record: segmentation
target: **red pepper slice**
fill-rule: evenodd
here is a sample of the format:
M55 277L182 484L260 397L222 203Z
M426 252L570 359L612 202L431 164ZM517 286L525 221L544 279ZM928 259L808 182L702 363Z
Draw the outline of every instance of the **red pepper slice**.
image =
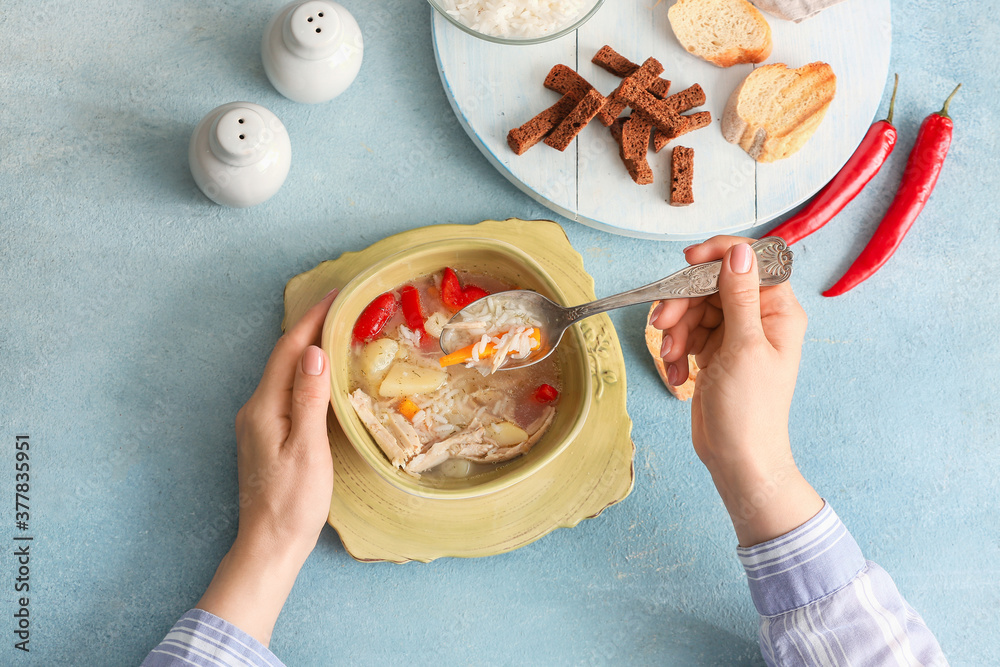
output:
M362 343L372 340L379 334L397 310L397 303L394 296L390 291L375 298L362 312L355 324L353 331L353 338L355 342Z
M534 400L540 403L548 403L555 400L559 395L559 391L551 385L543 383L534 391Z
M442 302L451 310L456 312L474 301L489 295L489 292L475 285L468 285L463 289L455 272L450 268L445 268L442 276L441 293Z
M443 274L441 286L441 298L443 303L451 310L456 311L461 309L462 291L458 278L454 271L449 268L445 268Z
M420 299L419 291L414 287L410 285L406 285L399 289L400 297L400 306L408 327L420 335L422 341L428 336L424 324L424 316Z
M770 231L766 236L779 236L790 245L815 232L837 215L868 183L878 172L895 147L898 133L892 123L899 78L897 74L887 118L873 124L857 149L841 170L802 210Z
M479 299L490 295L489 292L475 285L469 285L464 288L462 293L463 297L463 307Z
M946 101L941 111L930 115L923 121L903 174L902 181L894 199L868 244L840 280L822 295L830 297L841 295L864 281L884 265L896 250L924 207L935 186L953 137L953 123L948 114L948 106L962 84L958 85Z

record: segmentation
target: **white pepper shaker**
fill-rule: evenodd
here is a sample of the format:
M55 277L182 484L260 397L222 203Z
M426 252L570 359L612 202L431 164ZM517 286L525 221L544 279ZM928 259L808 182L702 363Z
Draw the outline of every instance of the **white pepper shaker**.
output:
M249 207L265 201L277 192L286 179L290 165L291 146L288 134L280 120L271 112L262 106L248 102L232 102L213 109L196 126L189 145L189 163L196 185L211 199L219 204L236 207Z
M262 59L266 75L279 93L294 101L304 103L319 103L334 99L350 86L359 72L363 55L363 39L360 28L351 14L340 4L327 0L295 0L281 9L269 22L262 39Z

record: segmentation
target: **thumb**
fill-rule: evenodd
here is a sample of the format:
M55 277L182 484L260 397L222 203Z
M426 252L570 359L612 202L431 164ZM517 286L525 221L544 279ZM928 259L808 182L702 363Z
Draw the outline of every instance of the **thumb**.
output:
M316 442L320 442L323 448L328 447L326 419L331 394L329 361L323 351L317 346L309 345L304 351L297 366L292 390L291 405L291 425L289 441L302 443L309 448Z
M731 247L723 257L719 280L719 292L725 324L726 337L735 336L739 341L764 336L761 320L760 291L756 256L749 244L741 243Z

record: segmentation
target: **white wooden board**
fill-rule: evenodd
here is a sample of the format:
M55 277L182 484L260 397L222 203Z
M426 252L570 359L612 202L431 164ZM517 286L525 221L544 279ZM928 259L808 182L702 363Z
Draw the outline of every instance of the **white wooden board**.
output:
M718 121L730 94L753 67L747 64L722 70L687 53L674 38L666 16L671 0L655 5L655 0L609 0L581 30L552 42L530 46L507 46L490 43L462 32L435 13L432 31L438 66L447 97L472 140L501 173L531 197L563 216L607 231L630 236L668 240L700 239L714 234L739 231L766 222L808 199L835 175L857 147L875 117L887 81L891 42L890 0L849 0L797 25L768 15L775 48L766 63L782 62L794 68L816 60L829 62L837 76L837 94L818 132L796 155L777 163L757 165L744 151L722 139ZM555 63L570 65L604 94L610 93L621 80L591 63L592 55L606 43L636 63L653 56L663 64L674 93L698 82L704 89L713 124L672 143L695 148L695 204L680 209L665 203L669 192L670 147L648 156L657 182L644 186L634 184L623 167L608 129L594 120L562 154L541 143L518 157L506 146L506 133L557 101L559 95L542 87L545 76Z

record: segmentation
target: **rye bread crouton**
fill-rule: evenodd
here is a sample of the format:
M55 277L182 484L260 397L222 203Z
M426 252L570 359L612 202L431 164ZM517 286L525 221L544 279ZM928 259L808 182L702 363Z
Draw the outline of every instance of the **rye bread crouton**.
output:
M648 121L637 116L617 118L610 128L612 136L618 144L620 157L633 181L641 185L653 183L653 173L647 159L650 132L652 128Z
M611 46L605 45L592 57L592 62L607 71L621 78L625 78L635 73L640 66L616 52ZM669 80L658 77L650 85L648 89L653 95L661 99L667 96L671 84Z
M688 88L667 97L663 100L663 105L668 108L677 113L683 113L696 107L704 105L706 101L706 96L701 86L696 83Z
M546 109L524 124L509 131L507 138L507 143L516 155L520 155L544 139L574 108L579 103L582 94L578 97L568 94L562 98L552 106Z
M622 130L622 144L623 154L630 159L645 158L648 151L652 126L648 119L639 115L632 115L624 122Z
M672 151L671 170L671 186L669 203L674 206L686 206L694 203L693 186L693 169L694 149L677 145Z
M594 87L574 70L567 66L562 64L557 64L551 68L544 81L544 87L561 94L568 94L578 90L580 98Z
M678 114L674 109L673 105L668 104L669 98L662 100L658 100L650 93L632 76L623 81L619 89L619 97L625 100L632 109L647 116L654 126L661 131L670 132L680 122Z
M654 58L648 58L644 63L622 81L620 85L608 97L608 103L599 115L599 120L606 126L610 126L626 107L631 105L622 93L625 86L633 86L655 100L646 90L651 83L663 72L663 66Z
M580 101L549 135L545 140L545 144L560 151L564 151L579 133L600 110L607 99L597 91L591 88Z
M570 114L588 92L593 89L591 85L571 68L561 64L557 64L551 68L544 82L544 86L563 95L561 99L522 125L509 131L507 138L508 145L519 156L545 138Z
M633 115L623 123L621 138L621 156L634 182L641 185L653 183L653 172L648 163L647 156L652 128L652 124L645 118L637 115Z
M690 132L706 127L711 124L711 115L709 111L704 111L689 115L683 115L679 116L680 122L675 127L672 132L663 132L657 129L653 136L653 147L655 152L660 152L670 141Z
M629 117L618 117L612 124L609 129L613 138L621 150L622 142L622 131L624 123L628 120ZM624 156L623 152L621 156Z

